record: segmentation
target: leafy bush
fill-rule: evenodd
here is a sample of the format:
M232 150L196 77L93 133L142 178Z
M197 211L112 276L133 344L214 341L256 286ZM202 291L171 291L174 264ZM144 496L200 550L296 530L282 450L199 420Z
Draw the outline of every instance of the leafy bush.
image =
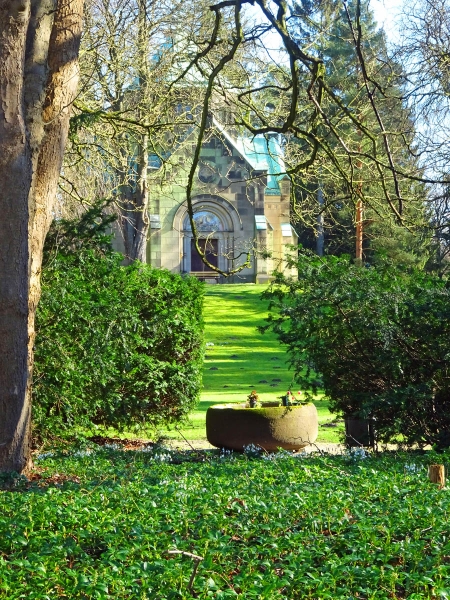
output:
M375 418L380 442L393 441L399 433L407 443L432 444L442 448L450 445L450 297L448 281L418 270L403 271L387 266L365 268L352 264L348 257L323 259L303 253L298 262L299 281L278 275L273 290L268 293L279 316L272 317L271 325L278 334L280 341L288 345L292 363L301 384L317 392L317 384L310 385L313 370L321 374L324 391L330 400L330 410L341 414Z
M122 256L113 252L104 233L105 223L98 225L99 215L93 210L78 227L66 222L59 223L50 234L42 278L42 297L37 316L37 334L34 377L34 426L36 434L42 437L51 433L60 435L76 426L88 427L95 423L120 428L178 420L195 406L200 390L203 348L202 298L204 286L195 279L186 278L138 263L126 267L121 266Z

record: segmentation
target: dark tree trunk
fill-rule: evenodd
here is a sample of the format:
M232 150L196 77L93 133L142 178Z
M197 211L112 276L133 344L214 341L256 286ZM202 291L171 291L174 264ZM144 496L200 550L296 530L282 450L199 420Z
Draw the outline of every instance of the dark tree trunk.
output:
M28 259L29 255L28 238L28 198L32 180L31 154L28 142L23 107L24 82L22 77L30 6L24 3L4 1L0 3L0 228L0 449L0 470L20 471L26 466L28 459L30 404L27 396L28 364Z
M32 374L35 313L40 294L40 276L43 244L51 221L68 128L71 104L74 98L78 79L77 62L81 31L83 0L12 0L0 0L0 213L2 217L0 221L0 471L23 471L30 463L31 378Z

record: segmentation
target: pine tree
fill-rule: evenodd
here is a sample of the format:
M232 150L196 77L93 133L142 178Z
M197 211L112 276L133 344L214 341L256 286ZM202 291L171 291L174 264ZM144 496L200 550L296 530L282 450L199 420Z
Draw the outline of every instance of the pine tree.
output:
M321 127L320 133L324 145L330 148L329 155L322 150L312 170L297 179L297 211L300 240L304 246L319 250L318 237L323 226L325 241L325 252L330 254L355 253L355 209L359 199L364 206L364 261L373 261L377 255L385 255L393 261L410 263L425 262L423 252L428 240L426 232L425 188L405 178L401 182L403 193L406 199L404 210L406 228L396 222L385 203L385 193L374 162L364 160L364 154L375 154L383 142L381 135L372 141L334 105L327 108L330 116L330 125ZM373 82L371 91L377 98L377 104L385 126L394 141L391 149L398 162L412 170L418 170L409 150L414 141L413 123L402 99L403 74L401 66L389 58L384 31L378 28L367 1L361 1L360 9L362 66L355 50L355 38L357 34L357 0L352 0L345 6L335 2L315 2L311 0L302 0L293 6L293 14L297 20L299 38L310 43L316 53L323 59L326 70L326 81L345 106L350 107L359 122L369 130L377 131L376 117L369 103L364 87L362 68L366 68L366 75ZM336 139L337 133L350 150L363 154L354 166L348 162ZM385 185L393 187L394 182L389 179Z

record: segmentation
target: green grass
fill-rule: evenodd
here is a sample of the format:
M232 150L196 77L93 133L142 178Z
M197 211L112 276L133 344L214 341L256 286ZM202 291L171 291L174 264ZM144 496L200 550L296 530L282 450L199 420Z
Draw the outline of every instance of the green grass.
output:
M395 454L377 457L325 456L294 457L283 454L251 459L244 455L220 456L220 452L194 455L195 462L185 462L186 455L162 450L124 452L109 447L89 451L68 452L35 461L41 466L43 479L33 484L19 478L13 491L0 493L0 600L90 599L139 600L243 599L248 600L444 600L450 598L450 542L448 531L450 492L428 482L426 464L437 460L448 465L450 455ZM202 556L191 592L188 587L193 567L192 558L167 552L176 549Z
M260 300L260 296L266 285L237 284L233 285L225 284L207 286L204 309L205 321L206 356L203 377L203 389L198 407L189 417L189 424L180 428L183 436L190 440L206 439L205 426L206 409L213 404L222 403L245 402L251 390L256 389L262 401L275 400L290 388L297 393L292 372L288 366L288 357L284 347L280 345L273 333L260 334L256 328L260 325L264 325L268 310L268 302ZM332 428L320 427L318 442L338 442L342 427ZM327 403L318 397L315 402L319 416L319 423L323 425L332 421L333 417L328 410ZM175 429L161 431L162 435L172 438L181 438Z

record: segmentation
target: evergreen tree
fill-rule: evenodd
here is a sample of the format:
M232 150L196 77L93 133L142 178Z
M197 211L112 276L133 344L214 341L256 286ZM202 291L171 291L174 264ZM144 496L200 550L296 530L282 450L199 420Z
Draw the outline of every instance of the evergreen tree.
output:
M328 145L330 152L322 150L312 169L296 178L296 209L301 244L307 247L320 249L317 239L324 228L325 253L332 254L355 253L355 237L356 203L361 200L364 208L364 260L373 261L376 255L384 254L395 262L410 263L425 262L424 247L428 245L424 187L407 179L401 181L402 191L408 199L404 207L406 228L396 222L385 202L385 194L376 165L364 159L364 155L375 155L383 142L382 135L369 138L353 123L345 118L338 105L327 107L330 122L320 130L324 148ZM410 115L402 100L403 73L400 65L388 57L384 31L378 28L367 0L361 2L358 17L358 2L352 0L346 5L334 2L315 2L311 0L301 0L293 6L293 16L297 21L298 36L304 43L308 41L324 62L327 83L346 106L350 107L360 123L369 130L376 130L376 117L365 92L362 71L364 67L386 129L393 133L391 150L398 161L410 170L417 171L410 149L414 142L414 130ZM336 139L338 135L350 150L361 155L356 164L350 164ZM361 39L360 49L363 66L355 51L355 39L359 34ZM394 181L388 179L385 185L394 188ZM357 29L358 21L361 26L360 34Z

